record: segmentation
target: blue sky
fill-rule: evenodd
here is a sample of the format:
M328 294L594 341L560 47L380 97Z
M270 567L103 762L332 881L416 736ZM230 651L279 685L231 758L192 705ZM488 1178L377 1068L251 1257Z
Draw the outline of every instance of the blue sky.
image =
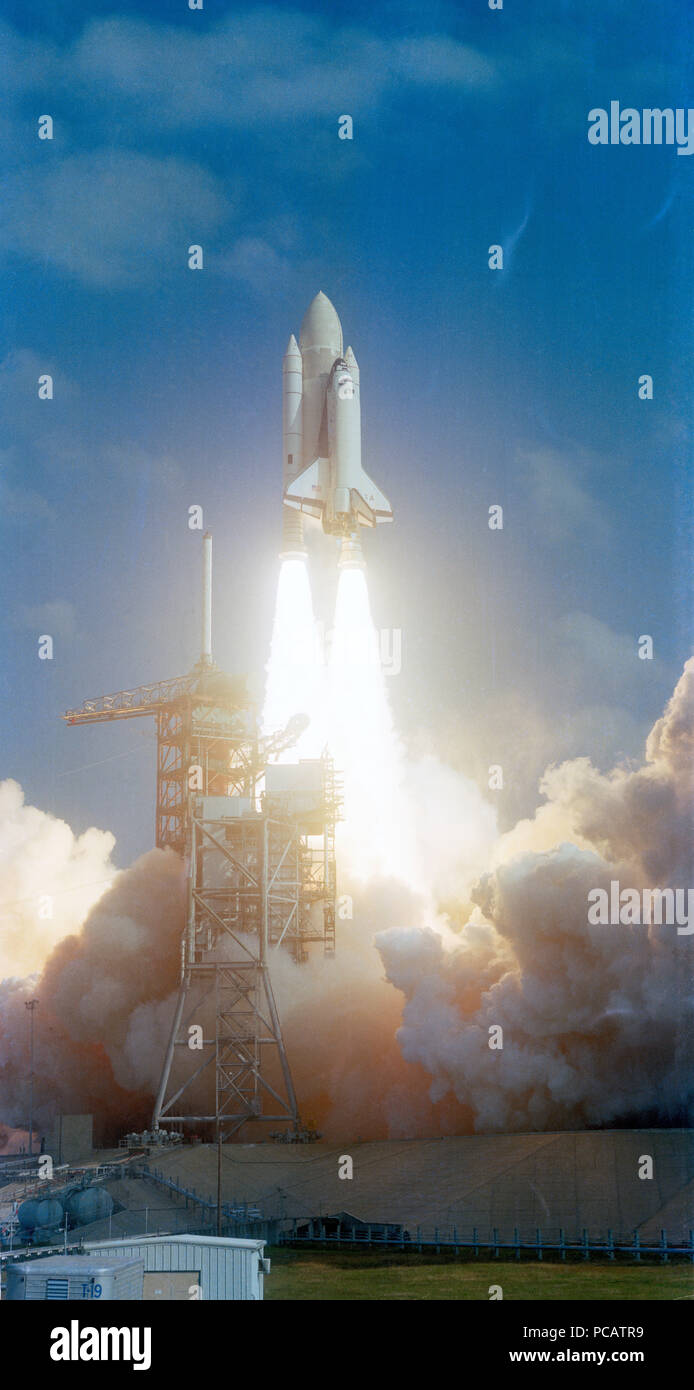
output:
M691 648L692 210L694 160L669 147L591 147L586 137L591 107L693 106L691 6L683 3L511 3L498 13L475 3L264 6L75 3L68 8L5 0L0 44L3 84L10 92L0 126L6 189L0 243L6 292L0 377L6 423L0 471L2 526L3 773L21 780L29 799L81 829L91 823L115 830L121 864L152 843L155 731L146 720L80 730L63 727L58 715L88 696L187 671L197 654L199 536L187 529L188 506L200 502L215 539L215 657L259 689L269 636L278 551L282 352L316 290L334 301L360 364L366 466L393 502L397 523L366 543L376 624L402 628L404 667L390 689L402 733L480 779L491 761L508 769L501 813L507 820L533 807L537 779L548 762L587 753L603 766L638 753ZM54 662L37 661L37 635L55 634ZM187 270L188 244L204 245L205 270ZM504 505L504 533L487 529L489 504ZM37 376L54 375L54 401L37 400ZM655 661L637 660L639 634L654 636ZM54 141L37 140L38 115L54 116ZM504 245L505 270L489 271L487 250ZM354 140L338 140L338 116L353 115ZM653 375L654 400L638 400L638 376Z

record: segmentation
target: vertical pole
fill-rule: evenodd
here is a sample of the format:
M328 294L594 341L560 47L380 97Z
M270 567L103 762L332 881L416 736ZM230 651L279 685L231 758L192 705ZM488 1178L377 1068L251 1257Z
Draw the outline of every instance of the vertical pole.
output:
M212 663L212 602L211 597L212 567L212 535L207 531L203 538L203 584L202 607L202 645L201 658L202 662L208 665Z
M33 1094L34 1072L34 1012L39 1002L37 998L29 1001L25 1001L25 1007L30 1011L30 1064L29 1087L29 1155L33 1156Z
M287 1108L291 1118L294 1131L298 1131L299 1123L298 1107L288 1060L286 1053L267 960L269 928L269 902L268 887L269 865L269 847L268 843L269 829L268 818L264 814L262 824L262 849L260 871L261 915L259 951L260 972L273 1033L278 1045L279 1059L284 1081L288 1104Z
M221 1203L222 1181L222 1133L218 1115L217 1120L217 1224L216 1228L218 1237L222 1235L222 1210Z
M261 964L265 967L267 955L269 924L268 881L269 864L268 825L268 817L264 814L262 824L261 891L261 925L260 956Z

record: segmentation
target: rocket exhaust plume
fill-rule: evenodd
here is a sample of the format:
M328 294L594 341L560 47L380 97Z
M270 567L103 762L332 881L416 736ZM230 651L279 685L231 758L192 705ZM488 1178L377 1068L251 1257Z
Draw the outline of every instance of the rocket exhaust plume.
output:
M290 718L298 714L305 714L310 722L298 742L284 753L284 760L320 756L326 737L324 718L325 697L324 692L325 677L318 650L309 576L305 557L292 556L281 559L270 655L266 670L266 683L263 719L263 733L270 734L286 726Z
M378 637L371 616L366 573L363 564L353 563L352 556L339 572L329 670L328 713L331 752L344 781L344 821L338 829L338 843L351 876L362 883L379 876L392 877L413 887L421 885L409 808L403 793L403 751L394 729L381 661Z

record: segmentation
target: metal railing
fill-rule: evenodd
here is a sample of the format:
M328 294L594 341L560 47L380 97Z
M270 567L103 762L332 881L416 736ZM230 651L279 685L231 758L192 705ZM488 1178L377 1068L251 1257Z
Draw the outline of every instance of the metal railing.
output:
M216 1200L211 1196L203 1196L194 1188L188 1188L174 1179L165 1175L159 1169L151 1169L148 1164L139 1164L131 1169L133 1175L148 1179L163 1188L176 1194L184 1199L186 1207L191 1204L200 1208L201 1215L211 1221L216 1220L217 1208ZM222 1203L222 1218L224 1223L232 1224L236 1221L246 1222L258 1222L264 1220L262 1212L255 1203L233 1202Z
M310 1222L295 1220L280 1233L279 1243L285 1245L310 1245L390 1249L416 1253L470 1252L476 1257L509 1258L521 1259L523 1254L534 1255L540 1262L546 1256L562 1260L580 1258L587 1261L594 1257L613 1261L619 1256L631 1257L638 1264L644 1256L655 1257L665 1265L672 1257L685 1258L694 1264L694 1230L690 1230L687 1242L670 1243L666 1229L661 1229L658 1245L642 1243L638 1229L633 1231L630 1240L609 1230L603 1238L592 1237L585 1228L578 1239L567 1239L565 1231L560 1229L557 1238L543 1236L541 1229L537 1227L534 1239L521 1238L518 1228L514 1228L512 1240L495 1228L484 1237L475 1227L468 1236L456 1230L424 1229L418 1226L412 1231L384 1223L348 1225L317 1220Z

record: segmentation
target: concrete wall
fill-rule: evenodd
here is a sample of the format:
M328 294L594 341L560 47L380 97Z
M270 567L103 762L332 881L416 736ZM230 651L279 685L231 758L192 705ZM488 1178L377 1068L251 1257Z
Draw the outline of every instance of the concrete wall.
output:
M90 1158L93 1151L93 1117L90 1113L82 1115L65 1115L56 1117L51 1133L46 1136L45 1151L53 1157L54 1163L71 1163Z
M522 1239L534 1239L538 1226L547 1239L563 1229L567 1239L580 1239L583 1230L602 1240L609 1231L629 1239L637 1227L646 1241L666 1227L671 1241L687 1241L694 1224L694 1131L653 1129L462 1137L430 1140L400 1140L334 1145L228 1144L223 1147L223 1201L255 1203L265 1221L332 1215L346 1209L361 1222L402 1224L412 1235L419 1224L428 1230L456 1227L460 1235L487 1234L496 1228L511 1238L518 1227ZM214 1195L216 1183L216 1147L201 1145L157 1156L156 1167L205 1196ZM353 1180L339 1180L339 1155L349 1153L353 1159ZM653 1178L640 1177L642 1156L653 1157Z

